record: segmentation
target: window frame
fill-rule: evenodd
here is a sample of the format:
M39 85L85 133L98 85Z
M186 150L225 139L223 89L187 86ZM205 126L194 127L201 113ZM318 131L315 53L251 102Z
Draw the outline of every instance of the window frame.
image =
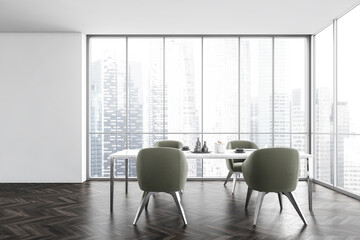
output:
M339 124L338 119L339 112L338 107L339 103L338 94L338 59L339 61L338 50L339 46L338 41L338 31L339 27L338 25L338 21L356 8L356 12L360 10L360 5L358 4L351 9L347 12L340 16L336 18L330 23L316 33L311 37L312 59L312 81L311 85L312 93L312 99L315 100L316 80L315 75L316 67L315 60L316 56L315 52L316 52L315 46L316 36L332 25L332 35L333 47L332 51L333 59L333 81L332 79L333 89L332 96L333 100L333 104L332 108L333 114L333 132L330 134L334 143L334 148L332 156L333 158L332 165L334 166L331 173L331 177L333 180L333 182L329 183L315 177L314 182L346 195L360 200L360 195L338 186L338 177L339 165L338 161L339 157L339 137L356 137L360 136L360 133L351 133L353 132L345 133L339 132L338 128ZM313 140L311 145L314 156L316 156L316 144L315 140L317 135L327 135L329 133L317 132L316 127L316 118L315 103L313 100L312 105L312 124L311 135ZM317 159L315 158L313 162L313 170L318 171L315 168ZM344 158L344 163L346 160Z
M126 122L126 132L124 133L112 132L111 134L125 134L127 139L126 146L129 144L128 136L131 134L158 134L163 135L163 140L167 135L178 134L199 134L203 142L205 134L217 134L221 135L230 134L236 134L240 139L240 136L245 135L270 134L272 137L272 145L269 147L274 147L274 135L277 134L300 134L305 135L305 146L306 152L311 152L311 131L310 126L311 112L311 96L310 91L311 75L310 71L311 67L310 53L311 35L99 35L95 34L93 35L87 35L87 104L87 140L87 180L108 180L110 177L91 177L91 161L90 157L91 147L91 135L100 134L110 134L105 132L91 132L90 129L91 124L90 113L91 109L90 102L90 90L91 84L89 76L90 68L90 45L89 43L91 38L103 37L107 38L126 37L126 84L127 88L126 97L126 111L127 117L129 110L129 99L128 54L128 39L133 37L136 38L149 38L154 37L159 38L163 38L163 56L165 56L165 38L201 38L201 46L202 50L201 57L201 77L203 82L203 72L204 68L203 63L204 59L203 48L203 42L204 38L228 38L237 38L238 40L238 80L238 91L239 104L241 95L240 88L240 46L241 38L272 38L272 44L272 111L272 132L261 132L243 131L240 127L240 104L238 107L238 128L237 132L203 132L203 124L200 132L165 132L167 131L153 133L147 132L132 132L128 131L128 122ZM306 69L304 70L306 76L305 83L305 118L306 126L304 132L274 132L274 83L275 79L274 68L275 61L274 46L276 38L304 38L306 42L306 57L305 61ZM204 177L188 178L191 180L218 180L225 179L226 175L222 178L202 178ZM203 121L203 86L201 86L202 95L201 98L201 121ZM116 179L125 179L125 177L116 177ZM164 57L163 63L165 66L166 60ZM166 76L163 76L164 82L166 81ZM166 100L164 96L163 100L165 105ZM163 114L164 122L165 120L165 114ZM129 179L135 179L137 178L129 177Z

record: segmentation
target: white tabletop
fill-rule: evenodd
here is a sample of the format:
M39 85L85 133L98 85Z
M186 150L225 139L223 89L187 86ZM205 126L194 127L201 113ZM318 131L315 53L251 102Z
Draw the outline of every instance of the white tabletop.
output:
M204 159L202 158L211 159L220 159L218 158L224 159L228 158L229 159L245 159L256 149L246 149L246 153L237 153L236 154L234 150L227 150L226 149L224 153L217 153L213 152L207 153L193 153L190 151L184 151L186 158L191 159ZM125 149L120 151L119 151L110 155L111 158L119 158L123 159L128 158L136 158L140 149ZM301 153L300 151L300 158L304 158L306 159L312 157L312 155L305 153Z

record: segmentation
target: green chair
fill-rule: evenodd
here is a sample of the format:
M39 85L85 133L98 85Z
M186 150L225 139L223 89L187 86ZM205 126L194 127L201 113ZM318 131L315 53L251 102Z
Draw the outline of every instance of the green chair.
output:
M158 192L162 192L169 193L173 198L180 212L185 225L187 225L187 222L184 210L182 206L179 191L184 188L185 183L187 179L188 169L188 164L184 154L181 150L167 147L160 147L156 148L148 148L140 150L137 157L136 166L138 182L140 189L144 191L141 202L132 225L136 225L139 218L151 195Z
M288 198L306 226L307 223L298 205L292 192L295 190L298 182L299 170L299 154L296 149L288 148L269 148L267 149L262 149L254 151L242 164L242 170L245 181L248 186L248 192L246 202L246 208L247 206L253 190L258 191L257 203L253 225L256 225L263 199L266 194L270 192L278 193L278 196L282 194Z
M179 149L183 147L183 143L179 141L175 140L162 140L164 141L159 141L154 144L154 147L166 147ZM145 207L146 211L148 206L149 201L148 201ZM182 195L183 191L183 190L181 190L180 192Z
M183 144L181 142L174 140L165 140L163 141L159 141L154 144L154 147L166 147L175 148L179 149L183 147Z
M226 164L229 171L229 172L226 179L224 183L225 187L228 181L231 177L233 174L233 182L232 193L234 193L237 179L238 176L239 178L242 171L241 168L242 162L245 160L241 159L226 159ZM242 140L235 140L227 143L226 149L244 148L247 149L258 149L258 146L254 143L250 141Z

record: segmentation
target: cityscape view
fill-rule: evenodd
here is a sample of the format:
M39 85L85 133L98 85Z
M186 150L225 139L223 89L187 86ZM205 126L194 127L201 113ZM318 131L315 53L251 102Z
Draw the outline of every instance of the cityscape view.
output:
M309 151L308 147L306 95L307 75L307 41L305 37L281 38L222 37L217 38L185 37L172 38L168 37L134 37L104 38L90 38L90 59L89 64L90 84L90 175L94 178L109 177L109 154L127 148L138 148L151 147L157 140L172 139L181 141L192 149L198 137L208 145L211 151L216 141L222 141L225 145L229 140L244 139L255 142L260 148L273 147L292 147L304 152ZM319 178L331 181L333 165L331 150L333 146L329 135L316 135L316 169L322 171L315 173ZM228 171L224 160L198 159L189 161L189 177L225 177ZM340 184L347 185L347 168L343 160L346 154L338 150L338 166L344 171L337 176ZM337 107L341 113L342 128L346 128L347 115L347 105L345 101ZM125 161L117 160L114 176L125 177ZM136 177L136 160L131 158L129 166L129 177ZM330 112L318 111L316 115L317 126L325 127L319 121ZM347 139L338 137L338 145L346 148ZM306 161L301 161L301 176L305 177ZM316 89L315 101L319 101L322 89ZM321 101L331 101L331 99L322 97Z
M334 58L333 51L334 47L333 36L334 36L332 24L315 36L315 63L316 67L315 76L315 94L314 98L315 126L315 174L316 178L326 183L346 190L359 195L360 193L360 163L359 159L360 153L359 149L360 141L359 135L360 131L360 112L358 109L358 87L357 83L360 76L357 67L353 65L354 51L360 51L358 44L360 37L358 33L353 31L354 17L358 18L359 8L356 13L352 13L343 18L339 22L339 27L337 49L337 59L338 63L337 68L337 97L334 96L334 67L333 62Z

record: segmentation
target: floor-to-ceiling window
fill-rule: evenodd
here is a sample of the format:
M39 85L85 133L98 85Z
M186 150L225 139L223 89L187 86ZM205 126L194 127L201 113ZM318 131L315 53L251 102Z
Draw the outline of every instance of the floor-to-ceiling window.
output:
M273 62L273 37L242 37L240 40L240 94L240 139L248 139L256 143L260 148L264 148L273 146Z
M337 159L336 166L337 170L336 175L336 186L360 195L360 109L359 111L360 96L359 92L360 88L360 12L360 6L359 6L338 20L337 29L337 35L338 39L337 44L337 89L338 87L337 96Z
M314 109L314 119L315 134L314 138L315 148L315 157L316 161L315 168L315 177L329 184L333 184L334 158L334 116L333 107L334 107L333 94L333 25L330 25L315 37L315 63L316 69L315 74L315 78Z
M306 89L308 76L306 59L308 55L306 38L287 38L275 38L274 46L274 92L273 96L274 106L274 145L278 147L292 147L304 152L306 149L307 122L306 115Z
M360 113L359 109L360 97L359 93L360 83L360 6L357 7L340 18L334 20L334 23L319 33L314 37L315 41L315 75L314 112L315 136L314 140L315 160L315 177L321 181L360 196Z
M251 140L262 148L277 146L292 147L304 151L308 151L308 107L306 97L308 93L308 36L283 37L279 36L111 36L107 37L90 36L89 43L89 167L90 178L109 178L109 154L121 149L150 147L157 141L165 139L176 139L193 148L198 137L202 141L206 141L211 150L216 141L226 142L237 139ZM200 159L189 161L189 177L202 178L226 177L227 171L224 160ZM115 171L116 177L124 177L124 162L118 159ZM136 177L135 159L131 159L129 177Z
M185 145L191 147L198 137L201 139L202 123L202 44L202 39L199 37L170 37L164 39L165 51L164 55L165 63L165 92L166 96L165 105L165 118L164 122L165 128L165 132L164 139L173 139L181 141ZM188 161L189 167L189 177L196 177L202 175L201 161L193 159Z
M91 134L89 136L89 154L90 176L97 177L109 176L110 165L109 158L109 154L127 147L127 142L126 129L127 131L126 112L126 88L126 38L122 37L116 37L112 38L95 38L91 40L91 51L89 55L89 78L90 82L89 89L89 130ZM117 176L125 172L123 167L117 164Z
M204 37L203 40L203 126L203 139L206 140L210 148L213 148L214 143L217 141L225 142L238 139L239 124L238 113L239 100L238 96L239 76L238 78L239 39L235 37L231 38L215 37ZM223 161L211 159L203 159L203 177L225 177L228 171Z

